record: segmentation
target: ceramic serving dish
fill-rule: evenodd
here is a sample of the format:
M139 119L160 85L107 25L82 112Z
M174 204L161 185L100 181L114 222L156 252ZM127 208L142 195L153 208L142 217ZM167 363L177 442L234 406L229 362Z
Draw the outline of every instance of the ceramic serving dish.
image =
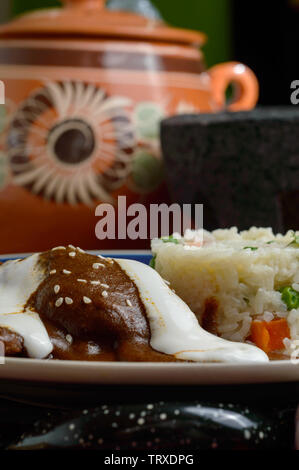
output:
M213 363L163 363L103 362L74 361L56 360L43 360L20 358L6 358L4 364L0 364L0 380L5 379L9 380L63 383L93 384L152 385L188 385L243 384L285 382L299 382L299 365L297 360L290 360L272 361L268 363L249 363L235 364ZM148 264L151 258L151 254L144 252L139 253L128 251L124 252L100 253L109 256L131 259ZM8 257L12 260L23 256L19 254ZM1 256L0 261L6 261L7 257Z
M0 163L0 210L3 224L0 234L1 252L44 250L54 245L67 243L69 239L85 248L96 247L94 207L99 202L116 203L117 195L127 195L129 202L165 201L161 155L159 141L159 123L162 118L182 112L216 112L226 107L225 90L232 81L236 86L236 93L229 106L230 110L250 109L256 104L258 93L258 82L252 71L242 64L232 62L218 65L206 71L201 48L207 38L202 33L171 28L162 23L131 13L105 10L105 0L64 0L64 8L38 11L20 17L0 28L0 79L4 81L6 89L6 103L1 116ZM114 247L112 241L101 244L101 248ZM129 247L125 241L117 247Z

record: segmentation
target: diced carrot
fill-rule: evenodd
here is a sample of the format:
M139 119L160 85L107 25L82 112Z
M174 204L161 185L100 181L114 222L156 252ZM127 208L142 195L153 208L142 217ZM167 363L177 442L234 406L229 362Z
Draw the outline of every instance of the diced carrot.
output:
M277 319L267 323L267 328L270 335L270 344L269 342L270 351L280 350L285 348L284 344L283 343L284 338L290 338L290 330L286 319Z
M251 337L250 339L261 349L267 353L268 351L269 353L269 348L270 336L266 326L266 322L262 321L253 321L251 327Z
M283 342L284 338L290 338L290 332L288 324L286 319L275 319L270 322L260 321L253 321L251 327L251 336L250 338L256 345L267 353L278 350L284 349L284 345Z

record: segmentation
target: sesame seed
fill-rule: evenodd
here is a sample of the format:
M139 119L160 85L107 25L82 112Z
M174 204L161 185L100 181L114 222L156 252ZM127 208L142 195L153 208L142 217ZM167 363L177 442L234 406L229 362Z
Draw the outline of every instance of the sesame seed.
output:
M107 298L108 296L108 292L107 291L103 291L102 294L103 297Z
M60 307L63 303L64 299L61 297L55 302L55 306L58 307Z
M76 250L76 247L72 246L74 245L69 244L68 247L73 250Z
M77 279L77 281L83 283L87 283L87 280L83 279Z
M65 302L68 306L69 305L73 304L73 302L72 298L68 297L65 297Z
M99 269L99 267L105 267L105 265L101 263L95 263L91 266L95 269Z
M85 253L85 251L79 247L77 247L77 251L79 251L81 253Z
M72 336L69 334L67 334L66 337L66 341L70 344L72 344L73 340Z
M55 295L56 294L58 294L60 290L60 286L59 285L55 285L54 288Z
M129 307L132 307L133 306L131 301L128 299L126 299L126 302Z
M101 287L106 288L104 289L108 289L111 287L109 285L102 283L101 282Z
M53 247L52 251L62 250L66 250L67 249L63 246L59 246L54 248Z
M91 284L94 285L101 285L100 281L91 281Z
M97 255L99 258L105 260L106 258L101 255Z
M83 301L85 304L89 304L93 302L92 301L89 297L83 296Z
M63 273L68 275L71 274L71 271L64 269L63 269L62 273L63 271Z
M57 272L56 269L54 269L50 271L50 275L52 275L56 273Z
M70 252L69 255L70 257L74 258L76 256L76 252Z

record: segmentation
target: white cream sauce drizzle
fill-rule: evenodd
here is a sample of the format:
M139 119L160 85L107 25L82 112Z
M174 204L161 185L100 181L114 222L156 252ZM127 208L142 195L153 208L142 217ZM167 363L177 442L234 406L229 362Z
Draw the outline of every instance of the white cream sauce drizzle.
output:
M194 314L184 302L173 293L156 271L142 263L136 261L117 259L118 264L134 282L138 289L146 310L151 330L151 346L157 351L173 355L179 359L203 362L213 361L230 363L235 362L268 362L268 356L257 347L247 344L231 342L217 337L207 332L201 328ZM22 336L29 356L35 358L43 358L50 354L53 348L46 330L38 314L30 310L23 311L30 296L45 278L45 274L37 261L40 254L36 254L21 261L10 261L0 266L0 325L8 328Z
M151 330L151 347L160 352L173 355L179 359L203 362L222 362L226 363L255 362L269 362L268 356L260 349L252 345L225 340L209 333L200 326L194 314L189 308L166 284L158 273L153 269L140 262L130 260L116 259L117 262L138 288L141 299L145 307Z
M39 255L38 253L23 260L9 261L0 266L0 325L9 329L22 336L24 340L24 345L30 357L35 358L43 358L49 355L52 351L53 347L46 330L38 314L30 310L23 311L25 306L32 293L34 292L45 277L45 274L37 263Z

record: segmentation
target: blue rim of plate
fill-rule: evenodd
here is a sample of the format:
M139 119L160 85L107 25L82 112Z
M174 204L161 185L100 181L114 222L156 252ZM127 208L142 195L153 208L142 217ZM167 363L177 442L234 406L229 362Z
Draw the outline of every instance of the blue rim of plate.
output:
M91 254L100 255L107 257L125 259L129 259L141 262L148 265L152 257L152 256L150 251L128 250L112 251L90 250L86 250L86 252ZM32 253L18 253L16 254L10 254L0 255L0 262L4 263L4 262L8 261L13 260L24 258L31 255Z

